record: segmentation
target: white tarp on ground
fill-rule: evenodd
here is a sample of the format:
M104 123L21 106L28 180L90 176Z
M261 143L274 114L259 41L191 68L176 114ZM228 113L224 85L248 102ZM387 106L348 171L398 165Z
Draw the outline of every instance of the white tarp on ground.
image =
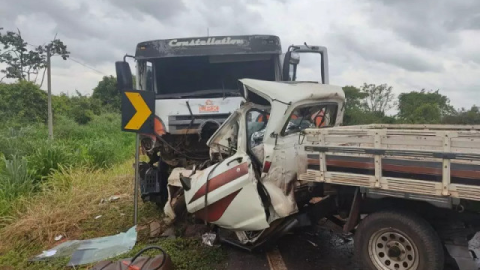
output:
M73 240L65 242L52 249L45 251L41 254L33 258L32 261L51 261L59 258L70 257L70 260L67 266L71 266L88 264L100 261L123 254L131 250L135 245L137 237L136 226L134 226L124 233L123 232L116 235L104 237L85 240Z

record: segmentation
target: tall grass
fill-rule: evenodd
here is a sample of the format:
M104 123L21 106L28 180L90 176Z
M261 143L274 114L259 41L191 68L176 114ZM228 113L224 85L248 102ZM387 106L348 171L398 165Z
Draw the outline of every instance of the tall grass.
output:
M95 116L88 124L80 125L73 120L64 116L56 117L54 125L54 141L47 139L47 127L42 123L27 123L16 120L7 121L0 123L0 216L7 215L12 203L21 196L28 196L39 188L48 176L62 168L74 168L99 169L108 168L133 156L134 150L134 135L120 131L120 115L107 113L99 116Z
M27 164L28 164L27 159L14 156L9 160L2 156L3 161L4 169L0 174L0 216L4 215L4 214L9 212L11 206L10 202L23 195L28 195L33 191L34 187L33 178L29 170Z

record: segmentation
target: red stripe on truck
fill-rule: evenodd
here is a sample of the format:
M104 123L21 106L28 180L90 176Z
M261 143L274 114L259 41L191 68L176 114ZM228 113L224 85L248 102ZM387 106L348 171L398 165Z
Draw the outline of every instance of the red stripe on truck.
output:
M248 174L248 164L245 162L234 167L208 180L208 191L210 192L217 189L230 182L244 175ZM190 200L189 204L198 199L205 196L207 188L207 182L201 186Z
M219 220L223 215L227 209L228 207L241 190L242 189L240 189L223 198L216 202L210 205L209 204L207 209L204 208L194 213L195 216L200 219L204 220L208 222L214 222Z

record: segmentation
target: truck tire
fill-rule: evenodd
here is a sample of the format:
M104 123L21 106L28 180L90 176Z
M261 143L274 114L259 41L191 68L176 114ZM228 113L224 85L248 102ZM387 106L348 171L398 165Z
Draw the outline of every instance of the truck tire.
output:
M438 236L431 226L423 219L412 213L404 211L381 211L367 216L360 224L355 232L354 245L354 250L358 261L363 265L364 269L369 270L440 270L444 269L444 253L442 245Z

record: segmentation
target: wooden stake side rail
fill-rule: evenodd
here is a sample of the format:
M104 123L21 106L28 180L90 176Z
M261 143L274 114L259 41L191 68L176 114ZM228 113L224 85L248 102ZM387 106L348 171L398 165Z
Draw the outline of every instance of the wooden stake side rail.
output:
M371 125L361 126L315 129L307 129L299 151L305 151L307 158L304 171L299 176L299 180L322 182L334 184L364 187L368 188L434 196L450 197L480 201L480 126L402 125Z

